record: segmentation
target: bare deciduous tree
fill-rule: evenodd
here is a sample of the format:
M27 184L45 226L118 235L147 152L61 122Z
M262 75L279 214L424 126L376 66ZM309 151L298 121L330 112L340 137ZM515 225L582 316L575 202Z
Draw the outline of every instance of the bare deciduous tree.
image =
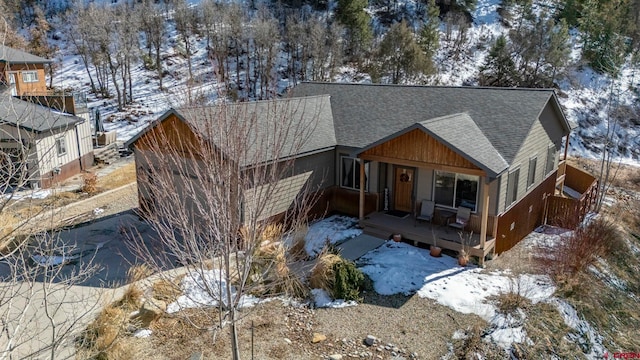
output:
M294 155L305 151L316 128L319 114L327 103L315 100L288 99L284 100L185 108L178 110L185 123L172 116L138 140L135 147L141 202L150 225L158 235L155 246L145 245L141 238L134 235L137 253L148 260L149 264L159 272L172 267L177 263L186 265L187 277L203 279L210 278L209 268L219 269L217 282L222 286L203 284L200 290L218 301L218 314L204 308L197 316L207 316L222 329L227 324L230 330L233 358L240 359L237 322L241 315L239 311L245 295L257 292L254 263L256 252L265 244L261 239L265 229L278 219L289 229L294 229L307 218L307 213L314 201L312 187L318 184L317 173L295 171ZM186 129L195 129L195 135ZM266 267L273 266L273 260Z
M31 182L39 180L40 175L36 170L41 159L51 155L57 156L55 146L47 147L41 137L55 135L54 131L64 132L65 128L53 130L49 133L38 134L21 125L29 121L56 121L56 115L40 119L32 119L38 114L16 109L15 101L5 89L0 89L0 221L0 336L0 359L28 359L39 358L60 359L73 358L74 339L79 327L98 306L99 289L83 288L79 291L73 287L91 276L96 268L93 262L93 251L83 252L73 244L60 238L55 230L54 212L33 202L33 190L28 190ZM10 124L8 118L15 119ZM34 156L37 150L39 157ZM36 150L36 143L40 144Z

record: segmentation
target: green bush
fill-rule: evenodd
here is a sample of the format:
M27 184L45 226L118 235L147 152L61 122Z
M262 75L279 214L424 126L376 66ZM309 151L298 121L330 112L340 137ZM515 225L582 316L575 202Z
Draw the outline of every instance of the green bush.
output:
M334 281L333 291L334 297L339 299L361 301L360 292L363 287L365 278L362 272L357 268L353 262L347 260L343 260L334 264L335 282Z

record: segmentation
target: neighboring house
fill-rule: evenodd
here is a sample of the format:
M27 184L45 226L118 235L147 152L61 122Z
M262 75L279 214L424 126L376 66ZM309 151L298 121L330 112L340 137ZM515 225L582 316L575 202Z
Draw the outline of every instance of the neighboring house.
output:
M27 53L23 51L0 45L0 83L5 83L10 85L10 91L12 96L21 96L36 93L42 93L47 91L45 79L45 74L44 65L51 63L51 60L46 59Z
M564 115L553 90L502 88L407 86L322 83L304 83L292 89L292 98L280 101L322 102L327 109L322 108L318 129L325 132L328 127L333 129L332 136L317 134L325 141L299 157L302 169L313 171L312 179L323 179L322 205L326 209L358 216L366 233L386 238L393 233L400 233L406 238L415 242L432 244L435 236L438 246L454 250L462 249L460 234L445 225L461 206L471 209L471 218L464 231L473 233L470 253L483 260L486 255L507 250L544 221L547 202L571 182L564 161L559 161L559 153L572 128ZM422 200L433 200L436 205L434 224L414 224L413 218ZM159 119L159 123L171 119L179 119L189 125L204 107L184 113L179 110L172 110ZM590 175L573 173L584 181L594 183ZM153 199L145 199L141 189L141 203ZM134 148L138 139L130 141Z
M0 175L3 185L7 180L11 186L49 187L93 165L93 148L91 126L85 100L78 94L56 94L47 92L43 65L50 61L21 51L0 45L0 149L4 168ZM6 161L11 161L21 172L7 171Z

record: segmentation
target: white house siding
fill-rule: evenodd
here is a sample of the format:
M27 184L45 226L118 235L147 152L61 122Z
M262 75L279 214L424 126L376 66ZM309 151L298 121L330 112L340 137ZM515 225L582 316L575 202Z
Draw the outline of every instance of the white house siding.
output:
M36 142L36 148L38 156L40 173L44 176L48 172L65 165L70 162L78 160L79 156L78 149L78 145L74 126L70 126L70 127L59 132L45 133L39 135L39 139ZM66 149L66 153L62 155L57 155L56 140L62 137L65 139Z
M93 145L91 125L88 112L84 114L76 115L86 120L85 121L77 125L78 135L80 147L81 156L84 156L89 153L93 151Z
M549 174L545 173L545 166L547 159L547 151L550 145L556 146L556 150L553 169L557 169L558 159L558 154L562 143L563 129L560 124L560 120L553 109L551 103L548 103L538 119L532 126L527 137L520 148L509 169L501 176L499 197L498 202L498 212L501 213L507 209L506 200L508 178L509 172L519 168L518 188L517 197L514 204L524 197L527 193L537 187ZM537 157L535 178L535 182L531 187L527 187L529 159L535 156Z

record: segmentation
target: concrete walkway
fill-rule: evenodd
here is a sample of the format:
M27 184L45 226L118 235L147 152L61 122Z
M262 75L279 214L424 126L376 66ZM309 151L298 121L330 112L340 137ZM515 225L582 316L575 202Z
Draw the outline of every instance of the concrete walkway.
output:
M348 240L337 246L340 251L341 256L346 259L353 261L357 260L359 258L368 252L377 248L386 242L382 239L380 239L366 234L362 234L354 238Z

